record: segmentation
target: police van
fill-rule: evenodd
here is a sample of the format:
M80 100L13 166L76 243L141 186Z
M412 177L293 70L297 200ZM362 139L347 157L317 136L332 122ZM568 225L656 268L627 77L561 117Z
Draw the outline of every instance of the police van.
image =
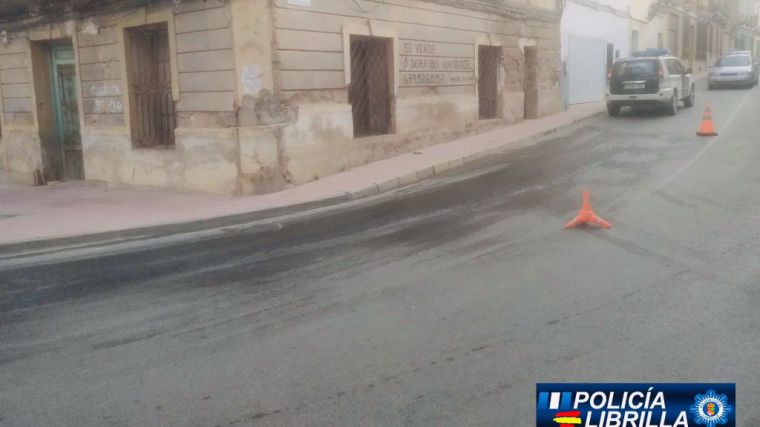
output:
M680 60L665 49L651 49L646 51L636 52L631 58L617 59L608 75L608 85L605 97L608 111L610 116L618 116L622 107L652 107L661 109L670 115L676 115L681 101L686 108L694 105L695 97L695 80L690 69L685 67Z

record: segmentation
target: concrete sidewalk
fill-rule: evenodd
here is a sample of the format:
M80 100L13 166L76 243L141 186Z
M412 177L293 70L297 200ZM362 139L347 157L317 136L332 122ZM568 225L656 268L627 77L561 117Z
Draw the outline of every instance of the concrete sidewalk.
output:
M565 112L449 142L425 148L419 151L380 161L281 192L257 196L235 197L114 189L94 184L76 182L44 187L29 187L0 185L0 248L6 251L32 249L52 245L74 244L97 239L114 239L145 234L167 233L212 227L222 218L246 220L246 216L263 218L280 214L286 210L307 209L369 196L401 187L496 153L500 153L534 142L537 138L606 110L603 102L573 106Z

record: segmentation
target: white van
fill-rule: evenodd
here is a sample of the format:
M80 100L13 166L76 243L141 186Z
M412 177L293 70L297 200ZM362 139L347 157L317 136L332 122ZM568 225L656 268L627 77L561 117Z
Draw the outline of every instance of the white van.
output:
M672 116L677 113L681 100L686 108L693 106L695 99L695 81L691 70L686 68L677 57L669 55L649 56L620 59L615 62L609 74L606 96L607 108L610 116L617 116L622 107L650 107L661 108Z

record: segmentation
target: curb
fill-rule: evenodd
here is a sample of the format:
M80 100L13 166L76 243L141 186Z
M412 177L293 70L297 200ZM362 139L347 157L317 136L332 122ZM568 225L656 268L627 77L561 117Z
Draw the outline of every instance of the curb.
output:
M51 238L4 244L0 244L0 257L10 257L36 251L61 249L80 248L110 243L120 243L143 239L231 226L320 208L339 204L351 200L348 194L344 196L339 196L281 207L185 222L168 224L161 224L143 227L72 236Z
M81 235L34 240L4 244L0 244L0 258L12 258L77 248L78 249L109 244L128 242L138 240L233 226L336 205L369 197L403 188L427 179L511 150L517 145L533 142L568 127L601 114L605 111L597 111L551 128L539 133L484 149L461 157L446 161L379 182L358 190L346 192L344 196L329 197L324 199L275 208L178 223L156 225Z
M532 142L557 132L562 129L602 114L607 110L601 110L579 118L570 122L559 125L534 135L508 142L476 152L468 154L462 157L443 162L432 166L428 166L405 175L392 178L386 181L375 183L365 188L351 192L346 193L347 199L352 200L368 197L401 188L461 167L492 156L505 153L515 148L515 145Z

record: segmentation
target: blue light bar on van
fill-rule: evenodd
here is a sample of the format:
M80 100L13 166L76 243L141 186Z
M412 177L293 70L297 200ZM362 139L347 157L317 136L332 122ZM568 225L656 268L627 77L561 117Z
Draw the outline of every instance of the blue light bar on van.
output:
M670 55L671 53L669 49L650 49L652 48L640 51L637 51L632 54L633 57L646 57L661 56Z

